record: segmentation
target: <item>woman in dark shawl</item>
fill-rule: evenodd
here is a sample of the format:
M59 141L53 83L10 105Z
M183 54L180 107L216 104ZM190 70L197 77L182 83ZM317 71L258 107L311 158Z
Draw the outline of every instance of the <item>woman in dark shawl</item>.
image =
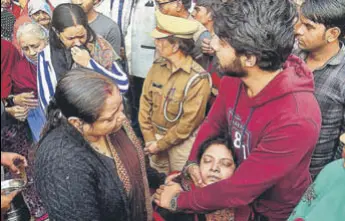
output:
M78 68L65 73L57 85L56 91L48 106L47 113L47 120L38 149L35 156L35 182L38 191L51 219L57 221L71 220L76 221L112 221L116 220L127 221L152 221L152 208L148 180L153 184L162 181L159 174L146 166L142 147L124 114L121 94L117 86L108 78L88 69ZM152 184L151 188L158 187Z

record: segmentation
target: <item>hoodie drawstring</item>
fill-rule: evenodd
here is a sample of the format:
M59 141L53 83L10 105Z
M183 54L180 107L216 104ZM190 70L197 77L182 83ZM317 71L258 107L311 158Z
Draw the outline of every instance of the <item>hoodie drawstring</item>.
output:
M232 135L232 127L233 123L236 113L236 111L238 104L241 92L243 85L243 83L242 82L239 86L234 106L232 119L231 120L229 128L230 130L230 135ZM245 123L242 131L240 135L241 136L240 141L240 148L242 147L243 139L245 133L247 129L247 127L252 117L253 113L255 109L256 108L251 108L249 115ZM245 160L247 157L246 149L244 147L243 150L243 156Z

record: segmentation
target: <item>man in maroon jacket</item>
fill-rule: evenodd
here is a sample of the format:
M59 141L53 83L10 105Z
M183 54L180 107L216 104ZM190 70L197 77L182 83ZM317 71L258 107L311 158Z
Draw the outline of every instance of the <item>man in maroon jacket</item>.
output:
M256 220L286 220L311 182L309 167L312 153L319 136L321 121L321 116L318 104L313 94L314 88L312 74L300 59L290 54L294 43L293 25L296 20L296 11L289 0L274 1L268 0L243 0L241 1L228 1L215 15L215 32L217 36L213 37L211 45L216 52L220 67L226 76L222 80L218 96L207 118L202 125L195 142L187 165L184 172L191 177L196 184L203 188L188 192L181 192L177 185L171 182L159 189L155 195L155 202L162 207L173 210L191 210L196 212L209 211L252 204L253 212ZM199 168L195 163L196 155L200 144L209 137L218 136L225 133L232 138L239 167L231 178L204 187L200 174ZM218 165L214 165L214 173L218 171Z

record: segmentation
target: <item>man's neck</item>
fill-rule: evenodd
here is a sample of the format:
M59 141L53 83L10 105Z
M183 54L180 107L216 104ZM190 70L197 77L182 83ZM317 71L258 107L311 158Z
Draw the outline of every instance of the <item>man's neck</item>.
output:
M177 52L169 57L170 58L165 58L170 62L172 73L176 72L182 65L183 62L185 61L186 57L182 52L179 51Z
M309 52L306 61L308 66L310 65L315 67L311 67L311 69L315 69L316 68L321 67L330 59L338 53L340 49L339 42L340 41L336 41L331 43L330 43L323 47L317 50L318 51Z
M87 13L88 23L89 23L93 22L97 17L98 16L98 12L93 9L92 9Z
M205 24L204 25L209 32L210 32L211 36L215 35L214 34L214 23L215 22L211 21L209 22L208 22Z
M247 93L249 97L253 97L260 93L260 91L268 85L282 70L282 69L272 72L264 71L257 67L253 68L250 73L249 72L247 77L241 78L241 79L246 86L247 88Z

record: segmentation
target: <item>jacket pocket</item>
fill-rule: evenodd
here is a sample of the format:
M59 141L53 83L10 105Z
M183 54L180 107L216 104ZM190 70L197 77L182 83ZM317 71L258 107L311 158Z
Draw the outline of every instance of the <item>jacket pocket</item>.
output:
M179 113L184 110L182 110L183 94L181 93L176 93L172 96L170 96L166 102L166 110L168 114L169 118L174 118L178 115L183 113Z

